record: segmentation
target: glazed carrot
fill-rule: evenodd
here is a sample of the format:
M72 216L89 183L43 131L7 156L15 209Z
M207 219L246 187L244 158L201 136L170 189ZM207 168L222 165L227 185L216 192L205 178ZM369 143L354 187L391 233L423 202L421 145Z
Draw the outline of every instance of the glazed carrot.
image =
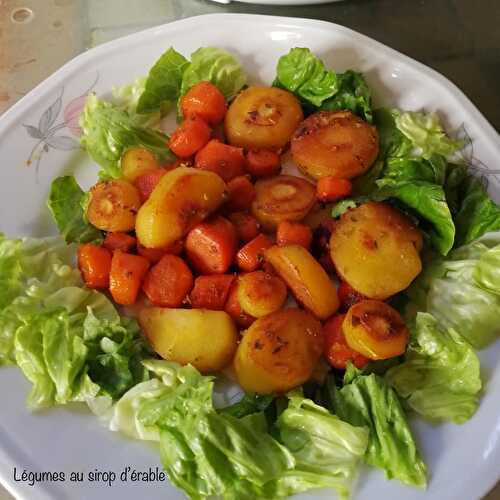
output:
M211 171L219 175L226 183L235 177L245 174L245 160L242 149L225 144L213 138L203 149L199 150L195 158L195 167L198 168Z
M83 280L88 288L104 289L108 287L109 283L109 277L111 266L111 262L112 254L108 249L89 243L80 246L78 250L78 266L82 274Z
M246 162L247 172L256 177L260 177L276 175L279 173L281 166L280 155L274 151L262 149L263 150L251 150L247 153Z
M287 221L283 221L279 223L277 230L277 245L282 246L296 244L302 246L308 250L310 249L312 240L312 232L310 228L304 224Z
M219 215L211 220L203 222L197 225L188 233L185 244L187 258L191 265L201 274L221 274L225 273L232 263L237 249L237 238L236 231L232 223Z
M236 256L236 263L241 270L248 272L255 271L260 267L263 260L263 252L272 246L272 242L268 237L261 233L249 242L239 250Z
M149 197L154 189L161 179L167 172L169 170L161 168L161 169L150 170L150 171L137 177L134 182L134 186L135 185L139 192L142 203L144 203Z
M353 288L345 281L341 281L338 290L338 296L341 308L341 309L346 311L353 305L366 298L362 294L358 292Z
M238 326L245 329L249 327L256 319L243 311L239 302L238 295L239 282L237 278L236 280L234 280L230 289L229 293L224 309L227 314L229 314Z
M346 314L338 314L329 318L323 327L324 337L324 354L329 363L335 368L341 370L345 370L348 362L351 361L357 368L361 368L367 364L369 360L365 356L350 348L347 343L342 328L342 324Z
M226 105L224 96L216 86L207 81L201 81L193 86L181 99L181 110L184 117L193 115L197 115L209 124L214 126L222 122L226 113Z
M341 179L334 177L324 177L319 179L316 186L316 194L318 199L323 202L330 202L349 196L352 191L352 183L347 179Z
M191 271L183 259L175 255L165 254L158 263L151 268L144 281L143 290L148 298L154 305L158 306L175 308L180 306L193 286L193 276Z
M255 217L247 213L243 212L234 212L229 215L229 218L235 227L238 237L241 242L245 243L251 240L256 237L259 233L260 225Z
M199 308L215 310L223 310L227 300L231 286L235 278L235 275L223 274L225 275L219 275L199 276L195 279L194 286L190 294L191 306L194 308Z
M115 302L122 305L131 305L135 303L139 291L143 280L149 268L149 261L141 256L124 253L118 250L113 253L109 284L109 289Z
M137 249L137 253L142 256L146 258L150 263L154 264L160 261L162 257L166 254L180 255L182 253L184 246L183 240L178 240L167 247L163 248L147 248L142 245L138 242Z
M186 117L173 133L170 138L169 143L169 147L174 154L180 158L189 158L206 145L210 138L211 130L207 123L199 117L195 115Z
M253 184L252 184L247 176L239 176L230 180L227 184L227 188L229 197L226 206L230 211L237 211L250 209L252 203L256 196L256 192Z
M136 244L136 238L126 233L120 232L108 232L105 238L102 246L111 251L119 250L126 253L132 251Z

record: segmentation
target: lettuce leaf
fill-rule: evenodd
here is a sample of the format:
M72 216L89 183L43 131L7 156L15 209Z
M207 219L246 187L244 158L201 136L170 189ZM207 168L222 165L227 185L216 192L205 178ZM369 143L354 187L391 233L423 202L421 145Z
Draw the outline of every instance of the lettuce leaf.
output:
M345 380L346 385L340 389L334 389L333 400L336 413L343 420L355 426L370 428L370 437L365 457L366 463L383 469L388 479L397 479L409 486L426 487L426 467L420 456L404 413L395 391L380 377L374 374L368 375L357 375L352 373Z
M137 113L141 114L154 112L160 110L164 103L169 103L176 102L180 94L183 75L186 69L189 65L189 61L179 53L170 47L159 59L150 70L144 84L144 89L138 101L136 109Z
M468 420L474 413L478 407L481 385L479 361L470 344L466 341L453 329L442 330L433 316L426 313L417 313L414 332L403 363L390 369L386 374L386 380L405 401L409 407L424 417L433 420L448 420L460 424Z
M143 147L155 154L163 163L172 162L175 158L167 146L168 137L161 132L142 127L134 116L130 115L124 110L108 102L101 100L94 95L90 95L87 99L85 107L80 119L80 125L83 131L81 142L93 160L101 166L99 174L100 179L120 178L122 174L120 163L122 155L128 148L137 147Z
M404 135L398 128L395 120L400 110L388 108L380 108L373 111L373 119L379 135L379 160L384 160L388 158L408 157L413 149L412 141Z
M90 224L85 220L84 213L83 202L85 198L85 194L78 184L73 176L62 176L53 180L51 186L48 199L48 206L57 225L59 231L67 243L71 243L75 242L79 243L98 242L102 241L102 232Z
M292 48L288 54L280 57L277 66L277 75L273 85L287 90L293 93L303 101L316 107L320 107L324 101L336 94L338 90L337 75L332 71L327 70L322 61L318 58L307 48Z

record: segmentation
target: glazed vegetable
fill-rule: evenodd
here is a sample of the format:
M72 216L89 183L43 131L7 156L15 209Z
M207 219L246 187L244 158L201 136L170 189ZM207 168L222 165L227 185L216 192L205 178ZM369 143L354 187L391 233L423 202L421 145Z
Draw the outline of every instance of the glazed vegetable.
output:
M216 139L212 139L201 149L197 153L195 159L195 167L204 170L212 171L217 174L226 182L245 173L245 160L242 149L222 143Z
M224 274L230 266L235 256L237 248L237 236L233 224L223 217L217 215L217 217L197 225L188 233L185 246L187 258L192 266L201 274Z
M349 309L342 324L343 330L348 346L370 359L386 359L400 355L404 353L409 339L409 332L403 320L398 312L386 303L375 300L362 300Z
M343 322L345 318L345 314L340 314L330 317L323 327L324 339L324 355L330 365L339 370L345 370L349 361L353 363L356 368L363 368L370 360L358 352L350 348L346 341L342 326Z
M112 258L109 282L109 289L114 301L118 304L123 305L131 305L135 303L143 280L149 268L149 261L141 256L124 253L120 251L115 251Z
M303 173L317 179L324 177L333 177L348 179L362 174L367 171L376 159L378 152L378 135L375 128L348 111L339 111L329 112L323 111L311 115L299 125L291 141L291 149L294 161L298 164Z
M202 373L211 373L219 371L231 362L237 347L237 331L230 317L223 311L214 311L199 309L174 309L153 307L142 309L139 315L139 321L154 350L163 358L169 361L174 361L183 365L190 363Z
M346 281L341 281L338 288L338 295L341 309L346 311L352 306L357 303L366 298L349 285Z
M160 261L162 257L166 254L179 255L183 252L184 248L184 240L181 239L176 241L168 246L163 248L147 248L140 244L137 245L137 253L142 256L146 258L149 262L154 264Z
M265 177L279 174L281 167L280 155L272 150L262 149L258 150L249 150L246 157L246 168L248 173L255 177Z
M226 186L221 178L214 173L186 167L179 167L165 174L147 201L141 208L137 216L136 227L136 235L141 244L149 248L162 248L171 244L184 236L193 227L218 208L223 203Z
M238 347L234 361L234 366L238 381L245 391L266 394L277 392L282 393L302 384L310 378L313 370L322 353L323 343L321 324L310 313L297 309L284 309L268 315L255 321L245 333Z
M257 149L279 149L284 147L289 141L293 133L303 118L302 109L298 100L290 93L281 89L269 87L249 87L241 92L231 104L225 118L225 133L229 143L235 146L242 147L248 150Z
M89 243L80 246L78 250L78 266L82 274L83 279L87 287L97 289L106 289L109 285L109 278L111 267L111 262L112 254L108 249Z
M223 121L226 111L226 105L224 96L216 86L207 81L201 81L191 87L181 99L180 104L181 111L184 117L197 115L210 125L215 126Z
M312 230L306 225L287 221L283 221L278 225L276 238L278 246L284 246L294 244L302 246L309 251L312 240Z
M228 182L227 186L228 192L228 201L226 205L227 209L231 211L242 211L250 209L253 202L256 196L255 186L249 180L248 176L240 176L234 178Z
M194 286L191 292L190 297L191 306L194 308L216 310L223 310L228 298L232 283L235 279L235 275L224 274L226 275L221 275L199 276L195 279Z
M146 295L153 305L165 307L180 307L193 286L193 276L187 264L179 257L171 254L167 254L162 257L160 261L151 268L145 278L143 285L143 290Z
M232 284L229 293L224 309L231 317L239 327L245 329L249 327L256 319L243 311L239 302L238 295L239 283L239 279L235 279Z
M278 274L286 283L299 303L309 310L320 319L325 319L335 313L339 306L337 292L332 282L322 267L306 249L299 245L289 245L284 247L274 246L265 252L265 260L271 264Z
M259 234L260 226L258 222L252 215L242 212L235 212L229 215L229 217L235 228L238 237L241 242L245 243L255 238Z
M284 305L287 297L287 289L285 284L279 277L260 271L255 271L242 275L239 280L238 293L238 300L244 312L254 317L259 318L265 316L278 310Z
M408 287L415 277L420 273L422 266L419 254L422 244L422 235L409 219L396 209L386 204L370 202L346 212L335 225L330 241L330 251L332 260L340 277L366 297L383 300Z
M279 223L286 220L291 221L300 221L305 217L316 201L314 185L299 177L284 175L280 175L275 177L259 180L255 185L256 193L256 197L252 205L252 212L264 229L270 231L275 230Z
M86 217L91 224L101 230L113 232L119 231L123 232L127 232L133 229L135 225L136 216L141 204L139 193L137 189L131 184L124 180L111 180L97 183L90 190L90 197L86 213Z
M111 251L120 250L126 253L131 251L136 245L136 238L126 233L116 232L111 232L106 234L103 244L104 247Z
M154 154L145 148L131 148L124 153L121 159L121 166L124 178L132 183L140 176L152 170L160 168L160 164Z
M174 154L180 158L189 158L204 147L208 142L212 131L205 121L195 115L186 118L177 128L172 134L169 141L169 147Z
M268 237L261 233L239 250L236 256L236 265L243 271L249 272L257 270L261 266L264 256L264 252L272 246L272 242Z
M134 184L138 190L140 195L141 201L143 203L149 198L154 189L160 181L163 176L167 173L167 170L162 168L151 170L139 176L135 179Z
M318 200L325 202L333 202L350 195L352 191L352 183L347 179L332 177L321 177L316 184L316 192Z

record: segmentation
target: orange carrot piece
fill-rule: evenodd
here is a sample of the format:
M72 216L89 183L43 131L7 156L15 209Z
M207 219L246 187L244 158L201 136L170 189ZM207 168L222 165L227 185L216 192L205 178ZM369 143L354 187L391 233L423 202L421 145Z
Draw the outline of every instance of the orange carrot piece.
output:
M262 177L276 175L280 172L281 166L281 162L279 154L273 151L264 149L260 150L251 150L247 153L246 162L247 172L256 177Z
M240 269L247 272L251 272L256 270L261 266L263 259L263 255L265 251L272 246L272 242L268 237L261 233L249 242L239 250L236 256L236 263Z
M243 311L239 302L238 295L238 279L234 280L230 289L229 293L224 309L227 314L231 317L240 328L247 328L257 319L249 315Z
M341 308L346 311L352 306L357 303L366 298L360 293L353 288L345 281L341 281L338 290L338 296Z
M347 343L342 328L342 324L346 314L338 314L329 318L323 327L324 337L324 354L329 363L335 368L341 370L345 370L348 362L352 362L357 368L361 368L367 364L369 360L365 356L350 348Z
M201 223L196 226L188 233L185 244L186 253L188 260L195 270L201 274L222 274L226 272L232 263L237 250L237 238L236 231L232 223L220 216L218 216L210 220Z
M235 278L235 275L223 274L225 275L217 275L199 276L195 279L194 286L190 294L191 306L194 308L198 308L216 310L223 310L227 300L231 286Z
M109 290L115 302L122 305L131 305L135 303L143 280L149 268L149 261L141 256L124 253L118 250L113 253L111 264L110 281Z
M181 110L184 117L193 115L197 115L209 124L215 126L223 121L227 109L224 96L216 86L207 81L201 81L193 86L181 99Z
M148 172L137 177L134 182L135 187L138 189L140 196L142 204L149 198L152 192L161 179L167 172L169 170L161 168L163 169L155 169Z
M167 254L162 257L160 261L150 269L144 281L143 290L150 301L157 306L175 308L181 306L183 302L193 285L193 276L191 271L183 259L175 255Z
M279 246L283 246L295 244L300 245L309 250L311 246L312 238L312 233L311 228L303 224L287 221L283 221L278 225L277 232L277 243Z
M155 264L160 261L162 257L166 254L180 255L182 253L184 246L183 240L178 240L173 243L167 247L163 248L148 248L138 243L137 248L137 253L142 256L146 258L150 263Z
M239 176L232 179L227 183L227 187L229 198L226 207L231 211L241 211L250 209L252 203L256 196L255 188L247 176Z
M231 146L223 143L213 138L203 149L199 150L195 158L195 167L198 168L211 171L217 174L226 182L245 173L245 160L242 148Z
M211 134L211 130L208 124L202 119L195 115L186 117L183 121L172 134L169 141L169 147L174 154L180 158L188 158L192 156L198 151L202 149L208 142Z
M120 232L108 232L105 238L102 246L111 251L119 250L126 253L131 251L136 245L136 238L126 233Z
M251 240L256 237L259 233L260 225L256 218L249 214L244 212L234 212L229 215L229 218L235 227L238 237L241 242L245 243Z
M109 278L111 266L111 262L112 254L108 249L89 243L80 246L78 250L78 266L81 272L84 281L87 287L95 289L106 289L109 285Z
M352 191L352 184L350 180L333 177L324 177L319 179L316 186L316 194L318 199L323 202L332 202L346 197L350 195Z

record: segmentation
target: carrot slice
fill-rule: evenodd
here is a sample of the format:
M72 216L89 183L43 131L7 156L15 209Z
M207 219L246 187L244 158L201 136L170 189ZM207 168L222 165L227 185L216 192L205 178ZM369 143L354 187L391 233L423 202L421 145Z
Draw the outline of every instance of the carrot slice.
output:
M260 177L276 175L279 173L281 167L281 163L279 154L270 150L260 149L262 150L251 150L247 153L246 162L247 172L256 177Z
M323 202L330 202L335 201L350 195L352 191L352 183L347 179L342 179L334 177L324 177L319 179L316 186L316 194L318 199Z
M109 232L106 236L103 243L104 247L111 251L120 250L126 253L132 251L136 244L136 238L126 233L120 232Z
M158 306L175 308L180 306L193 286L193 275L183 259L175 255L165 254L158 263L151 268L144 281L143 290L148 298L153 304Z
M78 266L82 274L83 279L87 287L97 289L106 289L109 285L109 278L111 266L111 262L112 254L108 249L89 243L80 246L78 250Z
M192 156L206 145L210 138L211 130L207 123L202 119L196 115L192 115L185 118L185 119L177 128L170 137L169 146L173 153L180 158L188 158Z
M199 308L215 310L223 310L227 300L231 286L236 276L226 274L224 275L218 275L200 276L195 279L194 286L190 294L191 306L194 308Z
M252 203L256 196L255 188L247 176L239 176L232 179L227 183L227 187L229 198L226 206L231 211L241 211L250 209Z
M310 228L304 224L285 221L279 223L277 230L277 243L279 246L283 246L295 244L300 245L309 250L311 246L312 238L312 232Z
M245 173L245 160L242 148L239 148L225 144L213 138L208 144L196 154L195 161L195 167L198 168L211 171L217 174L226 182Z
M260 267L263 260L263 253L274 244L272 242L268 237L261 233L249 242L239 250L236 256L236 263L241 270L248 272L255 271Z
M193 86L188 91L181 99L181 110L184 116L196 115L200 117L209 124L214 126L222 122L226 113L226 105L224 96L216 86L207 81L202 81Z
M124 253L118 250L113 253L109 284L109 289L115 302L122 305L131 305L135 303L143 280L149 268L149 261L141 256Z

